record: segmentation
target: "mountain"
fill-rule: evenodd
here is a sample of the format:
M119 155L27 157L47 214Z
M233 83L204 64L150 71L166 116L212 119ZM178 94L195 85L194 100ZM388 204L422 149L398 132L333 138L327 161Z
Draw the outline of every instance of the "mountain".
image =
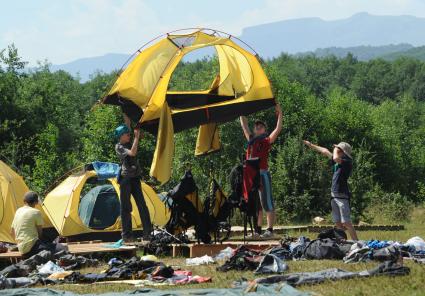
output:
M305 18L288 20L244 28L242 32L241 39L251 45L263 57L268 58L276 56L283 52L294 54L300 52L314 51L318 48L341 47L352 47L365 45L372 46L379 46L393 44L407 43L416 46L425 45L425 18L404 15L400 16L383 16L371 15L367 13L358 13L349 18L337 20L328 21L317 18Z
M52 65L50 68L52 71L63 70L67 72L76 77L80 77L82 82L84 82L90 79L90 76L98 71L108 73L114 70L120 69L130 56L129 54L110 53L102 56L93 57L85 58L78 59L69 63L58 65Z
M344 56L350 51L361 60L365 60L376 57L384 57L388 59L393 59L398 56L408 54L413 57L424 57L423 48L416 49L412 47L425 46L425 18L404 15L398 16L379 16L366 13L358 13L349 18L345 19L327 21L319 18L305 18L281 21L244 28L240 37L245 42L252 46L262 57L267 58L275 57L284 52L291 54L311 52L319 56L331 54L338 56ZM80 77L83 82L88 80L90 75L98 71L108 72L121 68L128 58L129 54L107 54L103 56L81 59L65 64L51 66L52 70L62 69ZM194 52L193 58L201 58L200 53Z
M408 50L416 49L411 44L403 44L376 46L367 46L345 47L347 48L339 47L319 48L314 51L299 53L295 56L315 55L317 57L324 57L333 55L339 58L342 58L346 56L350 53L358 59L358 60L365 61L376 58L384 58L388 56L401 56L407 54Z
M388 54L382 56L383 59L389 60L391 61L396 59L400 57L408 57L417 59L423 61L425 61L425 46L421 46L419 47L415 47L405 51L401 52L388 53Z

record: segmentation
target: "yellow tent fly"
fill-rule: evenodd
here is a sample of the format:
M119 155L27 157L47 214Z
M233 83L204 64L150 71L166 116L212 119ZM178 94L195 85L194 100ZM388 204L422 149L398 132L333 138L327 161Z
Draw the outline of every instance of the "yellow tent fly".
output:
M68 177L47 195L42 205L57 231L61 236L70 238L72 240L85 238L106 240L120 236L121 228L121 220L118 213L112 224L102 229L96 228L92 228L85 224L79 214L80 204L87 187L93 186L98 183L96 172L93 170L86 170L72 174ZM151 220L154 225L163 226L168 222L170 214L168 209L153 189L153 188L142 182L142 188L145 200L150 213ZM132 220L133 230L140 230L143 228L137 207L133 198L131 198L132 208ZM119 185L116 178L105 180L104 182L113 186L115 190L114 194L119 200ZM105 208L101 209L105 215L105 211L109 216L112 212L119 212L119 202L115 203L118 208Z
M174 151L174 145L171 134L190 128L213 123L223 123L234 119L241 115L247 115L274 106L275 103L270 83L262 68L257 56L251 48L244 49L240 44L240 40L230 35L210 29L197 29L188 33L175 32L164 35L162 39L138 51L134 58L120 75L105 98L102 103L122 106L122 110L134 121L139 123L141 127L154 134L158 134L156 153L151 169L151 175L163 183L168 181L171 169L170 165L173 155L170 150ZM209 89L196 91L169 91L168 87L172 74L185 55L205 47L215 48L219 63L219 70ZM203 138L198 138L197 147L210 147L211 137L203 137L210 143L199 143ZM198 155L212 151L198 151ZM164 149L167 145L172 147ZM165 128L166 132L160 130ZM167 138L161 140L163 136Z
M14 239L11 235L11 226L16 210L24 205L23 198L24 196L29 190L22 177L14 171L2 161L0 159L0 232L0 242L16 243ZM36 206L41 211L43 216L44 224L43 228L52 228L52 224L40 206Z

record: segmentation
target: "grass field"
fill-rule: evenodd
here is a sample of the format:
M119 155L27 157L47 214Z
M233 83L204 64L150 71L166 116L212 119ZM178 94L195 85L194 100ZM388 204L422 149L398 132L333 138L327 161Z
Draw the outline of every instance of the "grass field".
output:
M425 295L425 265L421 265L406 260L405 264L411 268L411 275L400 277L380 277L346 280L299 287L298 289L314 292L321 295ZM161 287L163 289L196 288L230 287L232 282L241 278L251 279L255 278L253 272L231 272L223 273L215 271L218 264L214 265L185 268L185 258L170 258L166 257L160 259L167 264L180 266L183 269L190 269L195 274L203 276L212 276L212 283L185 286ZM406 230L397 232L377 231L369 231L359 232L360 239L372 239L405 241L413 236L418 236L425 237L425 209L415 209L412 215L411 222L406 224ZM341 261L333 261L329 260L319 261L288 261L289 272L315 271L328 268L338 268L351 271L357 271L371 268L377 265L377 262L367 263L345 264ZM53 287L56 289L66 290L83 294L102 293L106 292L132 290L132 287L127 285L114 285L104 283L93 285L62 285ZM305 233L305 235L315 236L317 234L309 234ZM292 235L299 235L299 233L292 233ZM82 270L85 272L94 270Z

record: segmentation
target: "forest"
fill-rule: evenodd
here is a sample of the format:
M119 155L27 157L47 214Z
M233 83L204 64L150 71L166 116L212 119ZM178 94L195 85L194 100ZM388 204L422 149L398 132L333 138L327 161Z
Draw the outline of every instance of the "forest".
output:
M327 159L305 148L302 143L303 138L329 148L335 143L346 141L353 145L354 168L350 183L352 194L352 211L357 220L370 222L407 220L413 206L425 203L425 62L411 58L399 58L393 61L378 59L360 61L349 54L343 58L329 57L319 58L313 55L293 56L283 54L275 59L261 60L273 86L275 98L281 104L284 115L284 129L272 149L270 160L273 183L273 193L278 211L278 218L281 223L304 222L318 215L328 216L329 210L331 169ZM94 160L118 162L114 149L113 131L123 120L120 108L98 104L116 79L118 73L96 73L85 83L63 71L52 72L48 63L41 63L35 68L28 69L27 64L13 44L0 51L0 158L22 174L30 188L44 195L69 171ZM203 157L194 157L197 129L176 133L173 178L168 184L155 188L158 192L167 191L176 184L189 163L202 194L206 194L210 170L225 190L229 189L228 175L232 167L239 163L244 152L245 142L238 119L220 126L222 151ZM180 64L173 75L168 89L207 89L218 70L218 61L214 57ZM147 181L156 139L145 132L139 150L139 158ZM249 116L251 121L257 118L266 121L270 130L275 126L275 112L271 109Z

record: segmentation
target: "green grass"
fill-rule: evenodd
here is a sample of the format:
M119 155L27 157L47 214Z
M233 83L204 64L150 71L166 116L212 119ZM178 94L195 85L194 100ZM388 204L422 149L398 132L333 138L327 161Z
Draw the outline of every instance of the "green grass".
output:
M411 268L411 275L400 277L388 277L384 276L378 277L337 281L331 283L331 281L316 285L298 287L302 290L309 291L324 295L425 295L425 265L420 265L406 260L405 264ZM172 258L166 257L160 259L168 265L179 266L183 269L190 269L195 274L203 276L212 276L212 283L193 285L166 287L157 287L163 289L196 288L212 288L217 287L226 288L231 286L232 282L241 278L245 278L250 280L255 278L253 272L237 272L233 271L225 273L215 271L218 264L214 265L194 267L185 267L185 258ZM394 240L405 241L413 236L418 236L425 237L425 209L415 209L412 215L411 222L406 224L406 230L394 232L390 231L369 231L359 232L360 239L369 239ZM379 264L375 262L367 263L345 264L341 261L322 260L324 261L313 260L313 261L288 261L289 272L314 271L329 268L338 268L351 271L357 271L371 268ZM55 289L66 290L82 294L95 293L101 293L117 291L124 291L134 289L133 287L126 285L115 285L104 283L93 285L62 285L54 286ZM301 233L301 234L313 237L317 234ZM300 233L290 233L297 237ZM84 270L81 272L88 272L94 270Z

